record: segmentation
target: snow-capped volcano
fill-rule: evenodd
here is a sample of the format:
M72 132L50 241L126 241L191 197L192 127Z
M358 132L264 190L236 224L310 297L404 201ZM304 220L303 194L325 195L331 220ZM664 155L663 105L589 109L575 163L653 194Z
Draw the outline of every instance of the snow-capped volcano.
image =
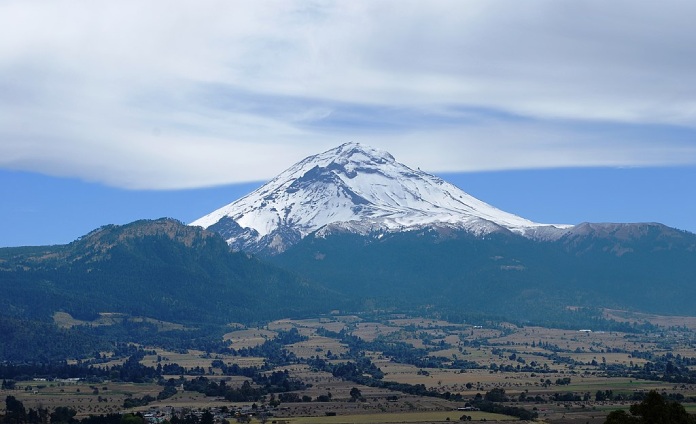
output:
M279 252L313 232L339 229L364 234L375 231L405 231L426 226L442 225L466 230L480 235L504 229L529 236L558 231L569 226L540 224L500 210L477 199L439 178L419 170L414 170L398 162L387 152L355 143L347 143L323 153L311 156L294 165L254 192L189 224L204 227L221 233L235 249L257 251L267 250Z

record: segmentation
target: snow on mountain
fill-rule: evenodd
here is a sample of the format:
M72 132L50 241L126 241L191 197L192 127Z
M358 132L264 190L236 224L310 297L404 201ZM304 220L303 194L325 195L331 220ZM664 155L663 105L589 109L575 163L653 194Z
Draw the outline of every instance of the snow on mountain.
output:
M407 231L412 229L438 225L462 229L481 235L505 229L534 238L558 237L569 226L540 224L500 210L477 199L439 178L419 170L414 170L398 162L387 152L355 143L347 143L323 153L308 157L288 169L254 192L189 224L204 227L221 233L235 249L255 251L267 250L279 252L316 230L338 229L365 234L374 231Z

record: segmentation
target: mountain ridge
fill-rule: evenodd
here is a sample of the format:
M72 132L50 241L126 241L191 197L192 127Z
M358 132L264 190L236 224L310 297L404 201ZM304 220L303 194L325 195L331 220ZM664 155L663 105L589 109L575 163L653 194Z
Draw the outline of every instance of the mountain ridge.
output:
M241 252L232 252L229 246L218 234L171 219L138 220L130 224L102 226L69 244L44 248L6 248L0 251L0 307L10 315L47 320L57 311L67 312L74 316L92 318L101 312L115 312L176 322L245 322L312 311L327 312L326 299L334 296L322 288L295 275Z
M696 235L659 224L579 224L580 232L569 231L555 240L536 240L509 232L495 232L480 238L464 230L445 231L432 227L401 233L386 233L368 240L354 233L334 233L321 237L307 237L280 254L267 257L268 261L334 290L350 288L351 294L382 308L431 305L433 309L445 313L461 310L503 315L522 320L542 320L569 307L605 307L665 314L696 314L696 308L691 300L696 294Z

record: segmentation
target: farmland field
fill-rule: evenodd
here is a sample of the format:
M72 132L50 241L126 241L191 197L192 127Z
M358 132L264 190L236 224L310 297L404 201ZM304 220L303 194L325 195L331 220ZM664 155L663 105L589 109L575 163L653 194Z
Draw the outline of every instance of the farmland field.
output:
M19 380L12 389L2 389L1 396L14 396L29 408L69 406L81 417L96 414L171 410L176 411L216 409L250 412L258 420L266 413L278 422L295 423L409 423L457 421L463 416L490 422L514 420L516 416L480 411L472 406L497 394L496 403L507 408L511 415L522 409L550 423L601 423L612 409L626 409L651 390L683 402L688 411L696 412L696 385L691 373L696 367L696 341L691 319L685 318L683 326L677 317L635 316L619 311L607 311L610 315L652 324L647 330L621 332L598 328L578 330L513 325L499 321L472 325L416 317L335 315L312 319L275 321L249 329L237 324L222 337L230 351L208 352L201 350L172 351L155 346L139 346L144 350L138 362L147 369L162 369L160 380L136 383L105 379L95 382L68 380ZM233 388L247 387L260 390L257 399L239 402L228 396L201 393L200 384ZM125 364L127 359L103 352L104 360L94 366L107 370ZM283 376L295 388L271 389L261 381L271 375ZM164 384L170 384L173 395L158 400ZM349 372L345 366L352 363L365 367ZM148 401L135 405L127 402L144 398Z

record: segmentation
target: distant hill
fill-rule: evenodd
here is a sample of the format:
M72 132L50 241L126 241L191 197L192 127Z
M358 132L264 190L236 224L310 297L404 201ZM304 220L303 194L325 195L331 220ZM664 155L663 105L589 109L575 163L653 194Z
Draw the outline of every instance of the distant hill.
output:
M670 314L696 315L696 235L657 224L580 224L557 240L535 240L510 232L498 232L479 237L467 231L433 227L401 233L375 233L367 236L344 232L309 236L280 254L267 258L278 266L291 270L332 289L360 297L364 305L426 307L444 313L463 311L493 314L521 320L547 320L560 315L570 306L597 308L606 307Z
M98 229L68 245L44 247L0 249L0 307L5 315L48 321L55 311L67 312L77 318L92 320L101 312L117 312L183 323L204 323L247 322L328 311L329 292L276 267L242 253L234 253L219 235L169 219L139 221L123 226L110 225Z

